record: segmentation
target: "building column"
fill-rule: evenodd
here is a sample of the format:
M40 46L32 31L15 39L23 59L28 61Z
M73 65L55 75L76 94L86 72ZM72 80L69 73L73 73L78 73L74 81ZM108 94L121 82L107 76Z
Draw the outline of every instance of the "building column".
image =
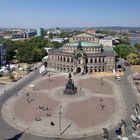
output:
M97 57L97 63L99 63L99 57Z
M88 58L88 62L90 65L90 58Z

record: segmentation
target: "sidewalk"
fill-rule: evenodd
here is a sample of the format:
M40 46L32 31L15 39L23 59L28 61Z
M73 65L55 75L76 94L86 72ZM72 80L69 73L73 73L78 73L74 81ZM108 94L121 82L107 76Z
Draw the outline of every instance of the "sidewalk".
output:
M5 91L9 90L13 88L21 82L25 80L26 80L26 78L32 75L35 71L33 71L29 73L22 78L15 82L10 82L5 85L4 86L0 91L0 96L5 93ZM38 63L33 67L35 67L39 68L42 63L40 62ZM38 69L37 71L39 72Z
M128 79L131 85L134 90L134 91L136 94L136 95L140 97L140 93L138 92L137 88L134 83L132 79L132 75L130 75L129 74Z

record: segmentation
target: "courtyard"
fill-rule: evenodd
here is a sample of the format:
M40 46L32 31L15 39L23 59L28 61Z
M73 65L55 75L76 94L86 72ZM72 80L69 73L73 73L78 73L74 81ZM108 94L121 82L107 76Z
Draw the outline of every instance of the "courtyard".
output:
M115 82L113 78L98 77L91 75L86 75L82 76L78 75L71 76L74 82L77 87L77 93L74 95L66 95L62 93L68 80L68 73L50 73L38 78L29 85L8 100L6 102L3 106L2 111L3 117L6 122L17 129L23 131L27 129L27 133L33 134L38 136L49 137L58 137L69 138L95 135L101 133L103 126L110 130L116 126L119 121L125 117L125 105L122 96L121 91Z

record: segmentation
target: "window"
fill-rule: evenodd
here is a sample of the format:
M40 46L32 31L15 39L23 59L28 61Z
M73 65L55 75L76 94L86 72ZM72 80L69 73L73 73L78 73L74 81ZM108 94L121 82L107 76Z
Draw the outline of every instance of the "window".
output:
M71 58L71 63L73 63L73 58Z
M95 58L94 62L95 60L95 63L97 63L97 59Z
M101 63L101 58L99 58L99 63Z
M67 59L67 62L69 62L69 56Z
M93 63L93 59L91 57L90 62L91 63Z
M97 67L95 67L94 71L97 72Z

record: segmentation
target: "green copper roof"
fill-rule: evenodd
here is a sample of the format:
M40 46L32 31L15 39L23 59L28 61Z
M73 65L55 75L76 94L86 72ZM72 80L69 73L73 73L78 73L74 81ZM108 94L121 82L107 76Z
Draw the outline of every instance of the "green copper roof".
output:
M90 42L82 41L81 42L82 47L99 47L101 45L99 44L94 42ZM70 42L64 45L64 46L77 47L79 44L79 42Z

